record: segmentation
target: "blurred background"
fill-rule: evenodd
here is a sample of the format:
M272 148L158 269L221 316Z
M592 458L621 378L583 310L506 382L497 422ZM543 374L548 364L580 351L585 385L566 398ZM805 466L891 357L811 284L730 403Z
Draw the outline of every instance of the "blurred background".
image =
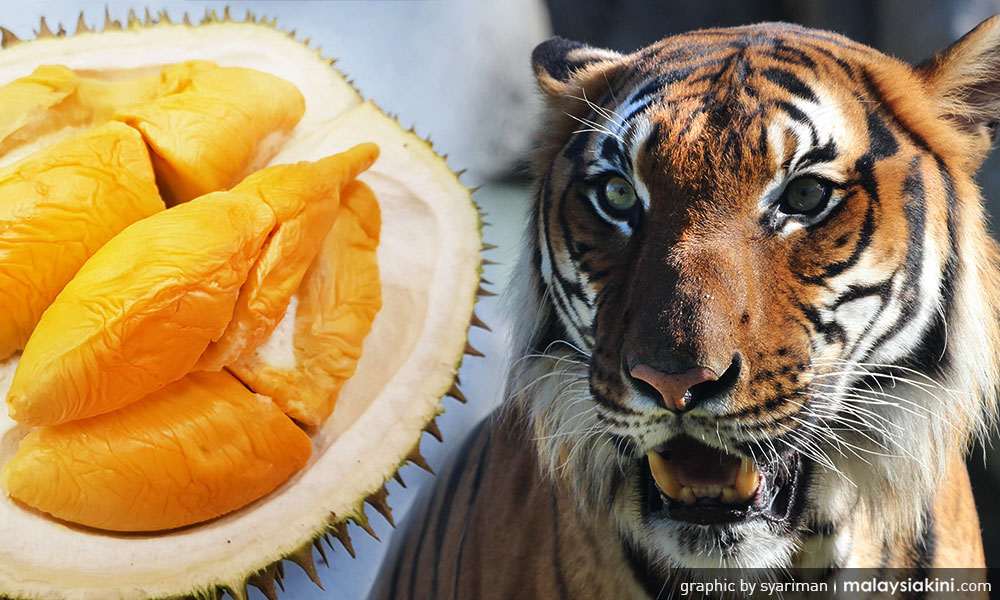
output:
M518 250L529 199L522 160L530 146L540 107L528 61L533 46L553 34L627 52L671 34L697 28L779 20L833 30L913 63L928 57L1000 9L1000 0L701 0L694 2L663 0L436 0L200 1L165 0L148 3L126 1L0 0L0 25L21 38L33 38L44 15L51 30L74 32L80 13L90 27L102 26L107 16L126 23L132 10L142 19L148 7L154 16L164 9L175 22L188 13L195 22L209 10L221 15L227 5L234 19L242 20L247 12L277 18L276 27L291 32L336 61L364 96L432 140L454 170L466 169L461 182L478 189L473 196L488 214L483 240L498 247L485 255L497 264L485 268L494 292L502 290ZM460 372L468 405L445 398L446 414L439 419L444 444L425 436L421 449L432 467L438 468L466 431L496 406L502 386L501 366L507 329L495 298L485 298L476 312L494 329L490 334L474 328L470 340L487 358L466 358ZM287 564L284 597L290 600L365 598L394 530L372 511L371 522L381 542L377 542L355 526L350 528L357 557L352 559L341 547L329 553L330 565L318 567L326 590L317 589L297 568ZM1000 513L992 499L1000 496L1000 453L978 447L969 459L990 565L1000 566ZM389 482L389 500L398 523L403 520L415 496L434 478L412 465L400 470L408 488ZM1000 151L983 167L979 178L987 198L1000 199Z

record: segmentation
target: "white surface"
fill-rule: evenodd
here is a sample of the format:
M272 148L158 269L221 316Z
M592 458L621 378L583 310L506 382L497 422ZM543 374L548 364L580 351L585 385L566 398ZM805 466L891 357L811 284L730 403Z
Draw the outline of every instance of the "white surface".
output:
M530 82L528 59L532 45L547 36L538 14L529 14L536 2L520 0L498 3L432 1L328 2L232 2L232 14L240 20L248 9L257 14L277 17L280 29L296 29L300 38L308 37L326 56L338 57L338 68L349 75L362 92L408 125L416 122L418 133L432 136L439 151L449 153L453 169L473 168L462 180L467 186L480 185L483 176L505 170L533 123L523 108L505 113L504 106L520 106L529 88L510 89L496 70L504 66ZM421 449L432 467L440 467L447 452L457 444L466 431L493 408L501 386L499 359L505 329L498 319L496 298L484 298L476 313L494 329L492 334L473 328L469 341L489 358L466 358L460 374L468 405L445 399L446 414L437 420L446 440L443 445L426 435ZM326 591L316 588L296 566L286 562L285 592L280 597L293 600L363 598L374 580L393 530L374 510L369 510L371 523L382 543L376 542L354 524L349 527L358 558L352 559L342 547L327 553L332 566L317 564ZM483 241L500 246L485 256L504 265L512 263L524 218L525 192L509 188L485 186L474 197L489 214ZM22 37L31 37L43 13L54 30L60 22L72 32L81 7L90 26L103 24L104 3L53 1L37 4L0 0L0 24ZM414 465L400 470L408 488L389 482L389 501L398 523L402 521L417 492L434 479ZM162 2L175 21L186 11L197 17L209 8L221 12L225 2ZM142 15L142 4L108 1L111 17L124 21L131 6ZM484 274L498 292L506 275L501 266L488 266ZM521 28L519 49L500 42L511 36L502 23ZM506 96L484 86L484 79L505 90ZM484 16L472 8L481 5L498 14ZM483 55L488 51L496 51L500 59ZM250 597L260 599L264 596L253 589ZM490 162L491 154L499 154L502 160ZM494 114L484 121L483 109ZM506 129L515 135L496 135Z

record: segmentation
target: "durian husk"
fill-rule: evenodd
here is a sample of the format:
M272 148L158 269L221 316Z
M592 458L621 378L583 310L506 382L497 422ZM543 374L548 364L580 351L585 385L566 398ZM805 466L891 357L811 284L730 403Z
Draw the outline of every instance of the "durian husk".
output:
M492 295L481 287L481 217L467 189L428 143L364 100L327 58L274 26L274 22L248 14L244 22L232 22L228 10L220 16L210 12L199 26L169 23L164 13L139 19L131 12L125 26L109 17L97 33L81 19L72 37L54 33L43 19L36 40L23 41L1 27L0 85L24 76L42 64L63 64L72 68L118 76L146 75L164 64L202 58L222 65L245 66L277 74L296 84L306 97L306 114L271 163L316 159L369 140L381 146L381 159L361 179L372 187L380 202L384 222L378 256L385 302L366 341L356 374L345 384L332 417L312 433L313 455L306 467L272 494L233 513L204 524L153 535L114 535L58 522L0 495L0 597L104 599L246 597L248 585L257 587L269 598L276 598L285 560L297 563L318 584L312 551L335 537L353 554L346 524L350 519L373 535L364 509L367 504L392 522L385 484L407 462L430 470L419 449L423 430L441 439L434 418L442 412L442 396L465 400L455 381L464 354L481 355L466 342L470 324L484 326L472 311L478 295ZM27 430L0 412L0 465L12 456ZM16 357L0 364L0 393L16 364ZM14 160L0 155L0 166Z

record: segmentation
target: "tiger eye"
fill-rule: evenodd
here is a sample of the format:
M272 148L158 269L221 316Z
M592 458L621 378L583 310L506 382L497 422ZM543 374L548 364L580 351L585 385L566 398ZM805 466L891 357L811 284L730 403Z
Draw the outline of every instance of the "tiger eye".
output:
M628 211L635 207L638 199L635 190L628 181L621 177L612 177L605 183L604 195L606 200L610 207L618 211Z
M828 199L831 190L829 184L812 177L802 177L791 182L787 185L782 197L782 211L791 214L802 214L814 212Z

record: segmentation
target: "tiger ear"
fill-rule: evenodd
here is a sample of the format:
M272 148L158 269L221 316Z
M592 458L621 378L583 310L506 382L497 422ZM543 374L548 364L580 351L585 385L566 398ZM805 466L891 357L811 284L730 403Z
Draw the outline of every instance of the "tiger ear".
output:
M557 36L539 44L532 53L532 65L540 91L550 96L560 96L566 94L571 88L576 75L588 66L599 62L620 59L622 55L613 51L589 46L581 43L568 40Z
M1000 121L1000 14L984 21L957 41L917 67L918 72L926 83L926 87L932 98L936 99L944 117L950 120L971 138L970 158L980 164L989 150L996 133L997 125Z

